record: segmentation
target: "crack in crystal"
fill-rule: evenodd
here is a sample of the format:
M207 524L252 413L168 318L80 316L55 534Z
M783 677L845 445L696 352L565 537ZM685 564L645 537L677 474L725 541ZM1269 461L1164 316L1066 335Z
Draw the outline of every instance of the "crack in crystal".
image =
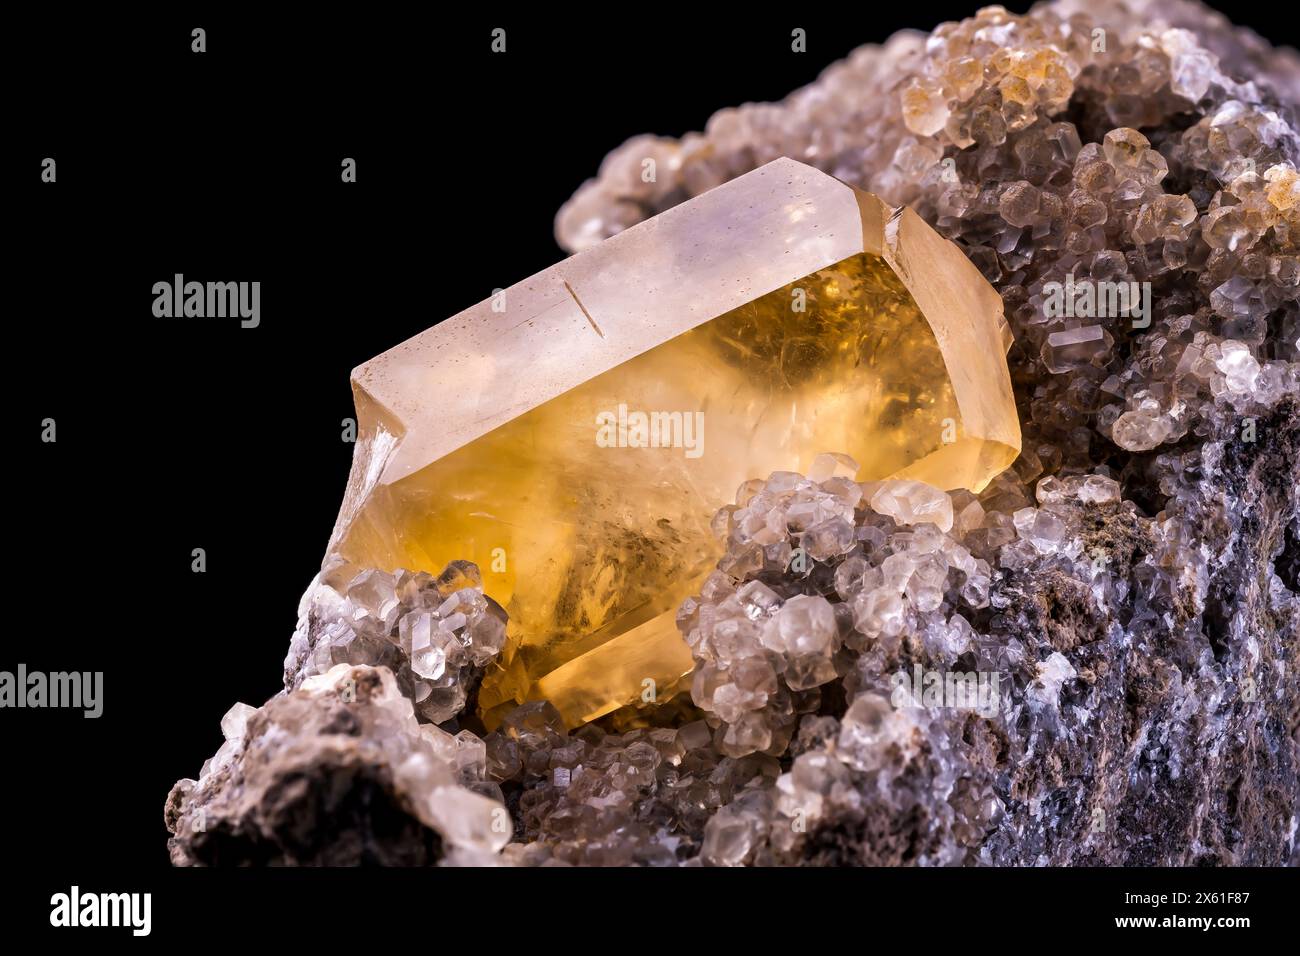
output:
M567 281L562 280L565 288L578 306L589 323L600 337L604 339L604 335L601 330Z

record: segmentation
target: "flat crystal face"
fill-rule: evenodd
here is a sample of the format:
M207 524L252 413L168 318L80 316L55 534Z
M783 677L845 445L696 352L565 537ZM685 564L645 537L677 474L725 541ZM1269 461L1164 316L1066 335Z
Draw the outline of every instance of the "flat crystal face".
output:
M438 571L452 559L470 559L481 568L485 592L506 607L511 636L499 668L487 673L478 697L479 712L489 726L521 700L547 696L574 725L641 698L649 686L662 701L691 666L691 657L672 620L681 601L698 590L722 550L709 521L745 481L785 470L805 472L819 452L844 452L860 463L859 481L903 472L945 488L982 486L993 473L978 441L966 437L952 384L932 328L890 266L877 255L861 254L836 263L705 322L530 409L407 476L372 488L336 550L357 566ZM969 447L970 453L940 455L927 473L926 457L943 448Z

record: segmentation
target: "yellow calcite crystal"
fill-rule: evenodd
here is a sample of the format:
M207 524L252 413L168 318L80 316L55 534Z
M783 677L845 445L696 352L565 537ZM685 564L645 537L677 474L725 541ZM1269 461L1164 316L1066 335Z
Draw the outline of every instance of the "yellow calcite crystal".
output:
M709 520L744 481L776 471L803 471L825 450L847 453L860 466L857 479L910 476L944 488L981 488L1018 454L1020 438L1005 361L1009 339L999 297L960 252L916 217L801 164L782 159L692 200L522 282L373 359L352 373L360 433L348 490L330 548L356 566L437 571L454 558L478 563L485 591L510 613L508 646L479 689L478 709L488 727L524 699L548 698L573 726L637 700L667 698L691 669L691 656L674 624L675 609L700 585L721 550Z

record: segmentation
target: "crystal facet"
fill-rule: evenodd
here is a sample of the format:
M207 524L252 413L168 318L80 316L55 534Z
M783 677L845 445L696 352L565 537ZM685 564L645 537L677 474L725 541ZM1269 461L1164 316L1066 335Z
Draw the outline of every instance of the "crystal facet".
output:
M773 472L812 472L828 480L898 478L978 491L1017 456L1020 437L1004 355L1010 341L1000 299L970 261L908 209L893 210L874 197L799 163L780 159L597 245L435 326L361 366L352 374L360 432L347 493L330 548L356 567L437 572L454 559L472 560L482 571L482 589L508 611L510 631L505 651L483 680L477 706L488 727L524 699L549 699L572 726L638 699L667 699L693 666L673 619L681 600L698 589L721 552L710 518L744 481ZM852 524L811 513L809 541L827 555L852 547ZM437 641L418 631L423 669L438 670Z

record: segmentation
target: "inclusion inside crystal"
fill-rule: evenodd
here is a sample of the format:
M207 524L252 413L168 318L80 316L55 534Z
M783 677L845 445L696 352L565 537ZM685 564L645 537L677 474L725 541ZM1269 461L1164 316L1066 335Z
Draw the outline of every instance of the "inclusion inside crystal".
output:
M509 613L509 640L499 668L487 674L478 697L479 714L490 727L521 700L547 697L574 726L653 693L665 701L693 664L674 622L675 610L711 570L722 548L709 527L712 515L747 480L783 470L805 472L819 452L847 452L860 466L859 481L904 473L944 488L980 488L1015 455L1014 449L967 436L936 336L907 289L882 257L855 255L696 326L523 413L403 478L373 487L339 544L340 555L359 566L437 571L454 558L478 563L485 591ZM660 413L658 436L639 430L636 413ZM641 447L648 438L662 447Z

